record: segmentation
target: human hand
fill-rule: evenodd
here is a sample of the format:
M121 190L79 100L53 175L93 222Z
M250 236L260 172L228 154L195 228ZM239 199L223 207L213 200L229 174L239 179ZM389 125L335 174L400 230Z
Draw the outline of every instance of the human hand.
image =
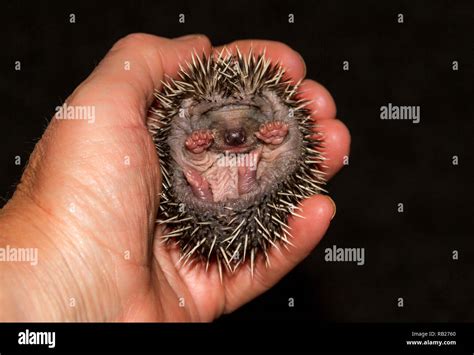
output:
M53 119L35 148L14 195L0 212L0 247L38 248L39 261L36 266L25 263L0 263L0 321L210 321L237 308L270 288L306 256L319 243L336 210L330 197L318 195L304 201L301 213L306 219L291 218L289 222L294 237L291 249L272 249L270 254L271 268L266 268L262 259L256 262L254 276L243 266L233 275L225 275L222 283L215 265L206 273L200 268L179 267L179 249L160 243L160 230L154 227L159 204L160 178L159 162L154 145L146 127L148 109L153 99L153 89L160 87L165 74L172 76L177 72L179 63L189 59L194 49L209 54L214 50L205 36L192 36L171 40L143 34L135 34L118 41L94 71L65 101L69 107L95 106L95 121ZM325 136L326 173L329 179L342 167L343 156L349 153L350 136L344 124L335 118L335 105L330 95L319 83L305 79L301 85L302 96L312 101L309 108ZM268 41L237 41L227 46L232 52L237 45L244 53L252 46L256 54L266 48L266 55L274 61L279 61L295 82L305 77L305 66L301 56L284 44Z

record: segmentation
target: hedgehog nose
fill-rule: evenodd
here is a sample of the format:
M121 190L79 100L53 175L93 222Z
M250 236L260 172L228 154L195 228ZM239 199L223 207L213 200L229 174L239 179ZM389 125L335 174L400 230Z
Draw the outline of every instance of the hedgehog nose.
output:
M246 134L244 129L242 128L238 128L236 129L229 129L225 131L224 138L226 144L230 146L238 146L246 142Z

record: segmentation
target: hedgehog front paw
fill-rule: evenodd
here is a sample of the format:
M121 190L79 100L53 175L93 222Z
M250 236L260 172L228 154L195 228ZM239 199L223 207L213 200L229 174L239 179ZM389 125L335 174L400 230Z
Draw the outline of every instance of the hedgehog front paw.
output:
M214 138L212 131L208 130L198 130L189 135L185 142L185 147L191 152L195 154L199 154L206 150L212 143Z
M288 124L281 121L272 121L261 125L258 132L254 133L257 137L257 138L268 144L277 145L281 144L288 133Z

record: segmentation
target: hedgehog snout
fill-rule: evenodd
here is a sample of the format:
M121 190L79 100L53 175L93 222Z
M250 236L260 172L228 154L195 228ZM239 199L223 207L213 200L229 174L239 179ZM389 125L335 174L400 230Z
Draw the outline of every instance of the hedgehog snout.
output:
M235 128L227 129L224 133L224 140L227 145L232 146L238 146L244 144L246 141L246 137L247 135L245 129L242 127L237 127L239 128Z

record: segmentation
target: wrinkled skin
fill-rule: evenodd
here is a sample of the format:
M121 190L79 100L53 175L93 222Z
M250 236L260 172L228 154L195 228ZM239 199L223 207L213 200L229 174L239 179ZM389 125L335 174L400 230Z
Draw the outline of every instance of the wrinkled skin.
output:
M221 103L218 98L210 108L209 103L187 102L183 111L173 119L171 133L168 139L175 168L183 173L175 172L174 179L180 180L183 175L188 184L175 183L175 188L182 188L178 195L187 196L189 191L194 198L193 205L199 204L199 200L210 202L232 202L240 198L257 199L292 170L291 163L299 159L302 138L295 120L289 113L289 108L273 93L264 91L260 97L248 99L249 103L233 102ZM205 106L205 112L201 106Z

